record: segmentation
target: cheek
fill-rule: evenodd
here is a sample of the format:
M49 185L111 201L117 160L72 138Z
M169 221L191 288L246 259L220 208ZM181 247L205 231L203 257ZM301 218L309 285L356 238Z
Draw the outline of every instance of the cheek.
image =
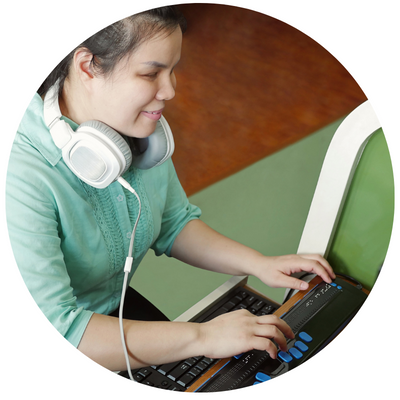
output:
M110 125L119 128L131 126L140 119L141 112L153 101L155 95L154 92L154 87L145 84L141 82L134 84L127 84L124 86L113 87L111 91L101 98L106 100L97 103L97 113L103 121L107 120Z
M171 77L171 83L175 91L177 84L177 80L175 74L173 73Z
M121 102L121 106L131 114L133 113L140 114L140 112L146 110L146 108L153 100L155 96L154 91L147 88L139 89L132 92L134 95L132 94Z
M113 103L109 110L109 112L113 114L114 118L118 118L121 122L124 121L130 121L134 120L138 118L142 110L142 102L136 97L134 98L125 98L120 100Z

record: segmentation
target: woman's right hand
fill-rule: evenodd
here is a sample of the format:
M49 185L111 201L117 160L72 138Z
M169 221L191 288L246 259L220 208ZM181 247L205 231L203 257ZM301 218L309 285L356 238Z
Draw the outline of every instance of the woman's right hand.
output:
M205 323L200 324L201 337L202 345L204 349L204 355L211 358L224 358L233 356L254 349L267 351L272 359L276 359L278 351L277 346L283 351L287 351L287 345L286 338L293 339L294 335L290 327L285 322L274 315L255 316L246 310L238 310L221 315Z

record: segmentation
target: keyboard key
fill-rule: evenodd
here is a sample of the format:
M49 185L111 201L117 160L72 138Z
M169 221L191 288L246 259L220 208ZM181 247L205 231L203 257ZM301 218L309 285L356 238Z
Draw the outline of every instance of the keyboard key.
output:
M303 356L303 354L296 348L294 347L290 349L289 352L293 357L297 359L301 359Z
M300 350L300 351L304 352L308 350L308 346L304 343L300 341L296 341L294 344L294 346Z
M168 378L173 379L171 380L175 381L186 372L190 367L188 364L184 363L182 363L175 368L168 374Z
M195 378L195 376L189 373L188 373L179 378L178 383L179 384L185 387Z
M220 315L221 315L230 311L231 310L224 308L220 308L222 309L219 309L212 314L208 317L207 318L205 321L208 321L213 319Z
M166 389L170 386L170 382L166 380L163 380L160 384L160 388Z
M250 296L242 303L245 304L247 308L248 307L250 306L257 300L255 296Z
M241 303L242 304L237 305L233 310L233 311L243 309L247 309L247 306Z
M164 375L166 375L171 371L177 366L183 362L181 361L177 361L179 362L174 362L162 365L158 367L158 372L159 372Z
M200 362L196 365L196 368L201 369L199 370L203 371L207 369L208 369L208 365L202 361Z
M140 374L137 373L133 375L134 380L138 382L141 382L144 378L144 376Z
M190 358L186 360L185 359L185 363L189 365L190 366L196 365L195 364L199 361L195 358L193 357L191 358Z
M256 375L256 377L257 381L262 382L264 382L270 380L271 378L270 376L264 373L260 372L259 371Z
M239 295L236 295L235 297L230 300L234 303L235 303L235 305L239 304L243 299L243 297Z
M293 359L291 355L285 352L281 351L279 351L278 356L282 361L286 362L290 363L289 362L293 360Z
M271 305L267 305L260 310L260 311L266 314L270 314L273 310L273 307Z
M243 291L239 292L237 295L238 298L239 296L241 300L245 299L247 296L248 298L248 296L247 292Z
M229 301L223 305L223 309L226 309L228 311L232 310L236 305L234 302L230 301Z
M190 369L189 372L196 377L197 376L201 374L202 374L202 370L199 369L195 367L194 367Z
M185 389L181 386L174 385L170 387L169 390L174 391L184 391Z
M261 308L265 306L265 302L264 302L261 300L260 300L256 302L252 305L252 309L253 308L257 311L261 309Z
M305 332L300 332L299 334L299 338L303 341L307 343L309 343L313 340L312 337Z
M143 368L141 369L137 372L143 376L143 377L147 377L151 374L151 370L150 370L147 368Z

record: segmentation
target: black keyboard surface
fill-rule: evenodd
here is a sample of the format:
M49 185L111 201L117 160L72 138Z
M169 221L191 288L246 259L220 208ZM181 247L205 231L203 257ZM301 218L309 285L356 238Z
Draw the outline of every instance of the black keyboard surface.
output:
M143 384L174 391L185 391L214 365L220 360L212 359L202 356L198 356L172 363L132 370L134 380ZM246 309L256 316L271 314L275 312L279 306L276 304L265 299L242 287L238 287L219 301L216 304L196 318L195 322L206 322L222 314L236 310L242 309ZM128 371L120 372L123 377L129 378Z

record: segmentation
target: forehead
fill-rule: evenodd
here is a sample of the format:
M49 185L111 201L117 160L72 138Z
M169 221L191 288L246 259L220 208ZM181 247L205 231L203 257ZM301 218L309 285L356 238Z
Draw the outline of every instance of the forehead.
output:
M140 44L136 51L134 52L132 56L137 58L141 57L152 56L159 54L161 56L176 56L177 52L180 55L182 43L182 33L180 27L178 27L172 32L163 31Z
M125 66L132 66L145 65L157 66L156 64L162 64L168 67L177 63L180 59L182 43L182 32L179 26L173 32L162 31L156 35L146 40L137 47L136 50L127 57ZM124 66L122 62L121 68Z

